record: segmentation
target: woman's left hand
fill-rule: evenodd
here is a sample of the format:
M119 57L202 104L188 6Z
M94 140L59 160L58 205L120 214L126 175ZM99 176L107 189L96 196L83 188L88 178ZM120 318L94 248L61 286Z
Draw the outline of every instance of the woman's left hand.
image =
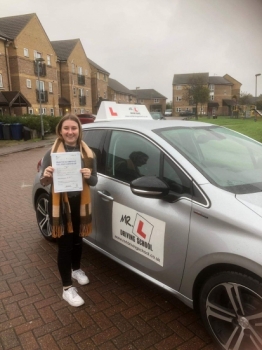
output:
M91 169L87 168L83 168L80 170L83 175L83 176L85 179L89 179L91 175Z

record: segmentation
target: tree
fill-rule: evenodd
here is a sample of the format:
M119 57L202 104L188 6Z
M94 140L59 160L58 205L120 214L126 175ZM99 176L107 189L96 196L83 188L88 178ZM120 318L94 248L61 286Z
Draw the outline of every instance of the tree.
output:
M253 103L254 101L254 99L252 95L251 94L243 93L240 97L238 101L240 105L248 105Z
M184 97L190 104L195 104L196 107L195 114L196 119L198 119L198 114L197 112L198 108L198 104L204 104L208 102L209 100L210 93L209 89L203 81L201 77L194 77L190 79L189 84L185 90L186 90Z
M172 109L172 101L170 101L166 103L166 109Z

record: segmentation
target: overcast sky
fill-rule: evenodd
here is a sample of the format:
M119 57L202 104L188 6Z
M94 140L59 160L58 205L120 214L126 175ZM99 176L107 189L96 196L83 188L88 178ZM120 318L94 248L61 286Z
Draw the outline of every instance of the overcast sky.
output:
M204 72L214 75L222 76L227 73L243 84L240 91L255 95L255 74L262 73L262 0L76 0L72 1L64 0L0 0L1 8L0 17L4 17L30 13L36 13L50 40L63 40L80 38L87 56L110 73L110 77L118 81L129 89L134 89L139 86L141 89L152 88L172 100L172 82L174 74ZM257 95L262 94L262 74L257 80Z

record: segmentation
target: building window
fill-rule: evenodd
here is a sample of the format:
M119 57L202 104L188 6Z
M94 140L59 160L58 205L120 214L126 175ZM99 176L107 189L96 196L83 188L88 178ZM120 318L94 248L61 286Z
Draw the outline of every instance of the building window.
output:
M225 89L224 91L224 95L227 95L227 91Z
M0 87L3 87L3 81L2 74L0 74Z
M73 95L76 96L76 89L77 88L73 87Z
M78 74L81 75L82 75L82 67L79 66L78 69Z
M181 96L177 96L176 99L176 101L182 101L182 97Z
M51 82L49 82L49 93L53 93L53 83Z
M42 116L43 115L46 115L46 108L41 108L42 113L41 111ZM40 112L40 109L39 110ZM39 112L39 114L40 114L40 113Z
M181 85L177 85L176 88L176 90L181 90L182 88L182 86Z
M29 57L29 50L26 48L24 48L24 55L25 57Z
M26 79L26 84L27 88L31 88L31 80L30 79Z
M72 66L72 73L75 73L75 66L73 62L71 68Z
M80 88L79 91L79 96L83 96L83 89Z
M176 112L181 112L181 108L179 107L177 107L176 110Z
M159 99L157 98L155 98L154 101L154 103L159 103Z
M84 108L83 110L82 108L80 111L81 114L84 114L85 112Z
M29 108L28 111L30 115L33 115L33 108Z
M54 116L54 108L50 108L50 115L53 116Z
M210 100L212 100L213 102L214 98L214 92L211 92L210 95Z
M49 65L50 67L51 63L51 55L47 55L47 65Z
M34 57L35 61L37 58L41 58L41 53L35 50L34 51Z
M209 86L209 90L213 91L214 89L214 84L210 84Z
M36 80L36 87L39 91L40 88L40 91L44 91L44 81L40 81Z

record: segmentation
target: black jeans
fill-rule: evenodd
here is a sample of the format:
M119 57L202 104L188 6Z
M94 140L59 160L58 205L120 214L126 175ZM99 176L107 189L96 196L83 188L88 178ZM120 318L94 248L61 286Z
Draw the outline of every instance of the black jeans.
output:
M71 214L73 227L73 233L68 233L65 231L64 235L57 239L58 245L58 257L57 259L58 267L62 281L63 287L67 287L72 285L71 271L74 270L80 269L80 264L82 253L82 237L79 237L80 223L80 196L74 196L76 197L69 198L69 202L71 210ZM64 228L66 229L66 224Z

